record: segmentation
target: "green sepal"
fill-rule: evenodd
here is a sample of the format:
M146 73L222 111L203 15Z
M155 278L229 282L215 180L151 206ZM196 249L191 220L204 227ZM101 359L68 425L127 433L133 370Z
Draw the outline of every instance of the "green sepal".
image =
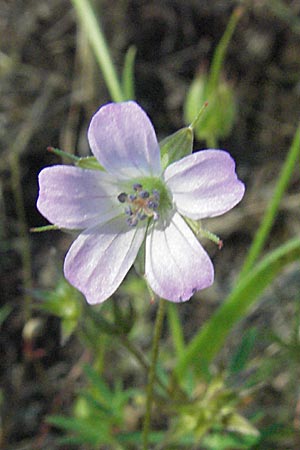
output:
M78 158L78 159L75 163L76 166L84 169L97 170L99 170L104 171L104 170L103 166L100 165L97 159L93 156L88 156L90 157L84 157Z
M171 135L167 137L162 141L160 143L161 156L161 160L162 168L164 169L170 164L192 153L194 135L193 130L190 126L181 129Z
M60 228L58 226L54 225L44 225L46 226L34 227L30 228L30 232L36 233L39 232L43 232L56 230L60 230Z
M80 157L74 155L66 152L57 148L56 148L49 146L47 149L49 152L54 154L62 158L65 158L70 160L76 163L80 158Z
M75 166L86 169L96 170L100 170L104 171L103 165L102 167L94 156L83 157L79 157L75 155L66 152L57 148L52 147L48 147L48 151L57 155L58 156L71 160L75 165Z

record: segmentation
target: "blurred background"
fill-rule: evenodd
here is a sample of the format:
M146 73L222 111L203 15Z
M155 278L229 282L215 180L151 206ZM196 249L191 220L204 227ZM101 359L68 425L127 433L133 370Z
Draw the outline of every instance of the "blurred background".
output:
M47 415L69 411L76 390L82 383L81 363L91 360L90 351L79 345L75 335L62 342L61 322L58 318L35 308L43 292L51 292L61 281L63 258L73 237L59 232L29 233L30 228L48 224L36 209L37 175L43 167L61 162L61 158L46 151L49 145L79 156L89 155L86 131L91 116L99 106L111 100L93 53L70 0L1 0L0 5L0 96L1 187L0 195L1 371L1 448L8 450L74 448L55 444L56 431L43 421ZM151 117L160 140L184 125L184 106L192 81L207 70L234 8L240 5L244 8L229 45L221 76L232 88L236 101L236 114L231 131L218 142L219 148L227 149L236 160L239 177L246 183L247 193L241 205L226 216L209 221L209 229L221 236L225 244L221 253L211 242L207 246L216 266L216 282L212 288L197 295L180 309L189 336L205 321L224 297L240 266L270 198L279 172L299 122L300 112L300 3L296 0L251 0L242 2L219 0L94 0L93 4L108 42L117 70L121 71L127 48L132 45L136 46L135 75L136 99ZM281 432L268 449L300 449L300 397L299 382L300 354L299 347L291 349L284 345L289 340L299 308L299 266L293 266L280 277L247 319L235 328L218 362L219 367L225 366L228 353L234 349L247 329L255 329L256 337L251 358L256 371L257 393L249 401L254 410L263 412L263 423L267 426L277 423ZM299 194L300 178L298 165L282 204L268 244L271 249L299 232ZM149 345L153 307L144 299L138 307L145 316L146 332L139 329L135 332L142 345ZM138 375L123 367L125 382L140 383ZM117 346L107 357L108 363L124 354ZM199 137L194 149L206 148L206 142ZM116 297L129 296L125 288ZM108 380L114 375L111 367L106 374Z

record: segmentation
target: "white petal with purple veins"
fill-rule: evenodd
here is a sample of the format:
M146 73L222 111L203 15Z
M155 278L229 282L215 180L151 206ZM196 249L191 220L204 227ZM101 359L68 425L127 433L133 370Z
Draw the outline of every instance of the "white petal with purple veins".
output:
M90 228L81 233L78 238L74 241L65 258L64 269L65 276L69 282L83 293L90 304L95 304L103 302L114 293L121 283L136 258L139 249L143 241L146 229L144 225L133 228L128 226L123 215L104 224Z
M157 176L161 173L160 156L160 151L154 129L150 120L144 111L133 101L121 103L110 103L100 108L93 117L88 132L88 137L91 148L94 154L98 160L108 172L115 175L119 178L128 179L147 176Z
M179 212L185 216L194 219L198 219L217 216L222 214L233 208L243 197L245 188L243 183L238 179L235 170L235 164L232 158L227 152L219 150L203 150L195 153L175 162L166 168L164 175L165 180L172 194L175 205Z
M37 203L37 207L41 214L51 222L60 227L68 229L83 229L104 222L120 214L122 209L117 199L120 189L114 182L113 177L101 171L84 169L76 167L62 165L49 167L42 170L39 175L39 195Z
M212 263L209 257L193 233L178 213L175 212L172 217L165 220L161 219L151 225L146 238L146 251L145 272L147 281L155 293L161 297L174 302L186 301L198 290L206 288L212 284L214 276L214 272Z

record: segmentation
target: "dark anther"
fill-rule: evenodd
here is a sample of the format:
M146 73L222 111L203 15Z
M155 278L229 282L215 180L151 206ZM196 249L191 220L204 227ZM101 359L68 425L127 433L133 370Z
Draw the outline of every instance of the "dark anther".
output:
M132 210L130 206L126 206L124 212L125 210L125 214L129 216L132 216L133 214Z
M136 183L133 185L133 189L136 191L140 191L142 189L142 185L140 183Z
M159 205L157 201L153 200L149 200L147 203L147 206L152 209L157 209Z
M128 195L124 192L121 193L117 196L119 197L117 197L120 203L125 203L127 199Z
M133 227L137 226L138 222L138 219L135 217L129 217L128 219L127 217L127 222L129 226Z
M149 197L150 196L149 192L144 190L145 191L140 191L139 193L139 197L141 198L145 198L144 199Z

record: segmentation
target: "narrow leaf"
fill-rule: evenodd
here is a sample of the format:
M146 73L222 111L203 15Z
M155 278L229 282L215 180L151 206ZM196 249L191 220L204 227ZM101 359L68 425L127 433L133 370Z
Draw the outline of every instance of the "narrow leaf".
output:
M184 340L183 330L178 312L178 308L174 304L170 303L168 303L167 308L167 315L169 326L171 333L173 343L177 356L181 355L183 353L185 345Z
M189 366L198 363L196 369L200 372L204 373L211 361L217 354L234 325L240 320L247 315L250 308L258 299L267 286L269 286L276 276L284 267L300 258L300 238L294 238L270 253L246 275L218 309L211 318L185 348L184 354L179 359L175 369L175 373L179 379L183 378Z

